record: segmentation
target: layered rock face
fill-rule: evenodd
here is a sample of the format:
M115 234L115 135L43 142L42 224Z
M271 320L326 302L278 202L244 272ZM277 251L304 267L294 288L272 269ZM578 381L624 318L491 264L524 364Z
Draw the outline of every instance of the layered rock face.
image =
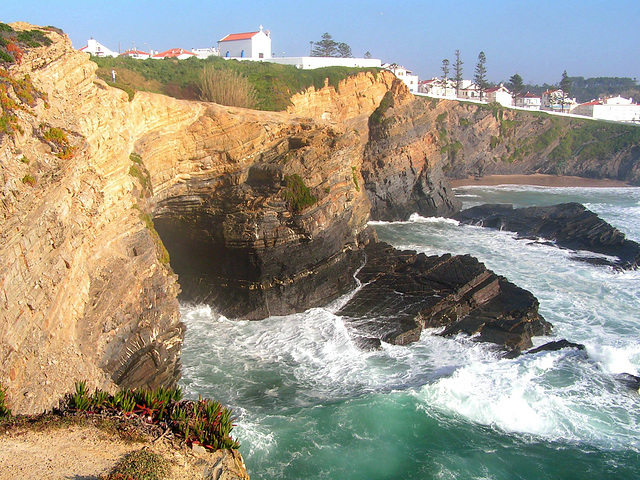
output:
M75 380L86 379L94 386L109 389L116 384L129 387L171 385L179 378L183 326L179 320L176 275L159 259L156 241L140 215L145 203L135 193L136 180L129 174L133 144L148 113L142 103L130 103L124 93L93 79L95 68L85 55L75 52L67 38L53 31L46 31L54 45L32 49L8 73L20 81L27 75L36 87L48 97L15 110L21 132L0 137L0 162L2 166L0 214L0 319L0 380L8 387L9 403L15 412L36 412L53 405L64 392L71 391ZM187 116L176 107L172 116L161 103L156 110L165 114L162 123L175 125L193 118L200 107L189 107ZM29 25L13 24L17 30L36 28ZM7 95L17 101L15 91L9 87ZM157 124L144 127L151 131Z
M339 119L353 116L353 124L365 125L360 133L351 126L295 116L297 112L315 116L321 102L298 96L290 113L255 112L137 92L133 98L95 78L95 66L84 54L74 51L65 35L46 29L54 44L26 51L21 63L8 69L11 77L34 85L43 97L14 110L20 129L0 137L0 161L2 165L0 243L0 382L8 388L8 400L14 412L35 412L51 406L81 378L100 388L172 385L179 377L183 326L179 319L177 296L180 289L159 236L165 241L188 298L214 300L229 317L257 318L296 311L328 301L352 287L355 268L361 263L358 247L368 241L369 201L361 187L360 167L368 117L394 80L387 74L360 77L341 86L345 99L329 110ZM329 87L313 94L337 99L337 91ZM8 96L18 102L17 88L8 86ZM38 28L14 23L16 30ZM361 87L364 94L348 100Z
M365 247L367 263L357 274L364 285L337 314L345 316L345 322L353 331L356 342L364 348L377 348L381 341L403 345L417 341L424 328L444 327L441 336L452 336L462 333L475 336L474 340L496 344L508 351L517 353L532 346L531 337L550 333L551 325L538 314L538 301L531 293L518 287L489 270L472 256L428 256L411 251L399 251L381 242Z
M449 100L441 100L419 97L393 115L395 119L389 121L391 129L398 128L397 123L406 124L405 131L417 128L426 133L431 149L428 157L431 162L438 161L447 178L456 179L474 176L509 174L537 174L571 175L588 178L605 178L624 181L640 186L640 135L634 126L554 116L539 112L527 112L503 108L497 105L481 105Z
M461 203L455 197L442 171L441 147L437 133L431 121L432 114L424 101L414 98L405 88L389 91L380 106L369 119L369 140L366 147L362 168L362 175L365 181L365 187L372 205L371 214L373 219L390 221L405 220L413 213L418 213L424 216L449 216L457 212L461 207Z
M188 160L179 161L172 167L190 171L180 183L162 184L163 173L158 167L165 158L176 158L158 149L157 144L144 138L136 144L151 172L152 183L156 185L154 215L157 228L172 257L186 299L209 302L229 317L253 319L290 313L321 304L345 292L353 286L354 259L345 253L359 245L369 217L367 197L357 190L354 175L362 148L354 134L338 125L317 124L309 120L292 120L290 116L246 111L229 114L227 108L211 106L203 116L189 128L180 147L186 150Z

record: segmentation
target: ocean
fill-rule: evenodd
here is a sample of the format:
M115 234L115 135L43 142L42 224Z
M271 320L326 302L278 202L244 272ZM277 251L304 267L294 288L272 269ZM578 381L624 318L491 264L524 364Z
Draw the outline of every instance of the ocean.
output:
M235 430L251 479L582 479L640 479L640 395L617 380L618 373L640 374L640 271L621 272L580 261L580 254L539 242L516 239L516 234L461 225L451 219L413 217L408 222L372 222L382 240L401 248L433 254L471 254L502 276L537 295L542 315L555 326L553 336L534 339L536 346L558 338L585 344L586 352L571 349L527 355L512 360L502 359L490 345L474 343L469 337L441 338L426 330L418 342L409 346L383 345L382 351L364 352L355 348L340 317L335 315L348 296L322 308L314 308L303 313L254 322L229 320L217 314L213 305L181 305L181 313L187 329L183 351L183 376L181 383L188 397L211 396L232 407L237 417ZM484 203L512 203L517 206L548 205L570 201L581 202L635 241L640 241L640 188L556 188L525 186L473 187L455 189L465 208Z

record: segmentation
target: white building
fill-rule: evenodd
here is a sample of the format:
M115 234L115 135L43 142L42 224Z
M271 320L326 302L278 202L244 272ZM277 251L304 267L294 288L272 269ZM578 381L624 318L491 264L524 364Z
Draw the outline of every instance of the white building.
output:
M171 58L181 60L192 58L196 57L196 54L187 50L180 48L174 48L166 51L155 54L150 58L156 59L160 59Z
M151 53L149 53L135 49L131 49L122 53L120 56L127 56L131 58L138 59L146 59L151 57Z
M500 86L488 88L485 92L485 101L489 103L496 102L504 106L508 107L513 106L513 99L512 94L501 82Z
M194 48L190 51L193 53L200 59L204 59L209 57L212 56L219 56L219 52L217 48L213 47L208 47L210 48Z
M352 58L328 57L308 57L273 57L267 60L269 62L295 66L300 69L312 69L336 66L360 68L381 68L382 64L380 59Z
M450 79L445 80L435 77L431 79L419 82L418 92L437 97L456 99L457 98L456 85L454 81Z
M478 86L474 83L469 80L463 80L460 88L458 94L458 98L465 100L471 100L480 101L480 90Z
M382 65L382 67L394 73L396 77L404 82L409 89L411 93L417 93L419 80L418 76L413 74L412 71L405 69L405 68L394 63L395 64L386 64Z
M260 30L255 32L240 33L230 34L218 41L218 45L219 55L225 58L230 58L255 60L272 59L272 50L270 34L268 30L264 31L261 25Z
M628 99L619 96L592 101L579 105L572 109L571 113L591 117L597 119L631 123L640 123L640 105L633 103L633 99Z
M118 57L118 53L111 50L106 47L92 38L87 41L87 45L78 50L88 53L95 56L102 57Z
M526 94L516 97L515 104L516 107L529 109L534 110L540 110L541 104L541 97L531 93L527 92Z

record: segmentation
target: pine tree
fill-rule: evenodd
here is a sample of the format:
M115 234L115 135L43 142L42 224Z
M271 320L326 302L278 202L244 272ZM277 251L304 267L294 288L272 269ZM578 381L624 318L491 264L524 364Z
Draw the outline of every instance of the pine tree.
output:
M368 51L364 54L364 58L366 59L370 59L372 58L372 54Z
M455 51L456 60L454 64L454 69L455 77L454 77L456 85L456 96L459 96L459 92L462 86L463 76L463 71L462 67L463 63L460 58L460 50Z
M480 100L482 101L484 98L484 94L486 90L487 86L486 73L486 57L485 52L481 51L478 57L478 61L476 65L475 72L474 81L478 87L480 94Z
M448 59L443 59L441 68L443 73L443 75L444 95L446 96L447 90L447 79L450 69L450 63Z
M353 55L351 49L349 45L345 43L338 43L337 46L337 54L339 57L346 58L353 58Z
M568 76L566 70L562 74L561 80L559 86L562 91L561 110L564 114L564 106L569 103L568 100L571 92L572 82Z
M315 42L311 55L315 57L336 57L338 54L338 44L334 41L329 33L323 33L321 42Z
M510 77L509 82L509 87L512 93L512 97L515 105L517 99L521 94L524 89L523 78L517 73Z

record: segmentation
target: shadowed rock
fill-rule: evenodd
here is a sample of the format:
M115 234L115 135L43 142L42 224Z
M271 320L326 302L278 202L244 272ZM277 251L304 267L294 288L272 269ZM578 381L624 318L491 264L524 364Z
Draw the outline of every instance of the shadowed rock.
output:
M531 336L548 334L552 326L538 314L538 302L532 294L490 271L476 259L468 255L458 256L428 256L411 251L400 251L383 242L365 247L366 264L357 275L364 285L338 313L343 316L356 337L356 343L375 348L372 338L399 345L403 345L418 341L423 328L444 327L441 336L452 336L462 333L473 335L479 341L495 343L509 351L525 349L531 347Z
M533 354L538 353L544 351L557 351L566 348L574 348L578 350L584 350L586 349L585 345L572 342L564 339L557 341L549 342L539 347L530 350L525 353L529 354Z
M626 239L624 234L578 203L567 203L546 207L532 207L515 209L509 204L487 204L475 207L460 212L453 217L462 223L516 232L520 237L551 240L559 247L575 250L581 250L614 257L619 260L613 260L601 257L595 258L576 258L598 264L605 264L624 269L636 269L640 261L640 245L633 241Z

